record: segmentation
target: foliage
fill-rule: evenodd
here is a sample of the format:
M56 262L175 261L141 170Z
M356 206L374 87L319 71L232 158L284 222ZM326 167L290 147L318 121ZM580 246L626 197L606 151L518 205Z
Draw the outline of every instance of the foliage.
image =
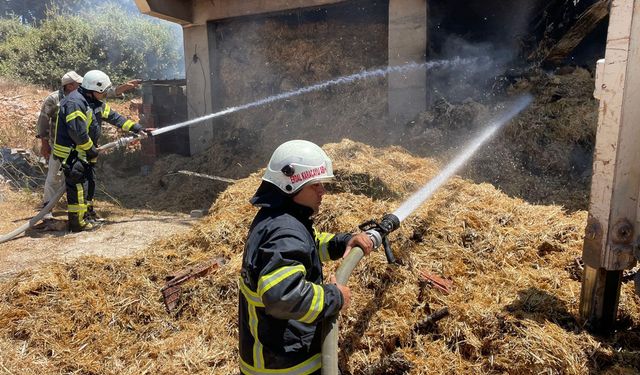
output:
M76 70L80 75L91 69L99 69L105 71L115 83L134 78L174 78L182 74L181 36L165 22L161 22L128 12L115 2L106 4L73 14L58 8L49 8L45 18L35 25L21 25L17 18L3 19L0 23L0 75L8 76L32 83L41 84L54 88L58 85L60 77L68 70Z
M22 20L30 23L34 23L38 24L47 18L47 11L52 8L60 9L65 12L76 13L81 9L95 8L101 5L106 1L100 0L0 0L0 17L11 15L17 17ZM117 4L119 7L126 8L131 11L136 11L136 6L132 0L109 0L110 3Z
M92 44L92 55L100 62L100 66L117 81L130 77L139 77L147 79L170 78L176 77L182 65L181 36L163 23L156 21L152 22L140 15L133 16L116 4L108 4L91 13L91 22L96 33L96 40L101 42Z
M18 37L24 35L27 31L27 27L16 17L0 19L0 44L5 42L10 39L14 37Z

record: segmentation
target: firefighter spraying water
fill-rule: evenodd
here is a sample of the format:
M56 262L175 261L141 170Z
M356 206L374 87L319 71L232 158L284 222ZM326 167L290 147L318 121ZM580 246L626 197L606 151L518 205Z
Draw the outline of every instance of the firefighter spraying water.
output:
M495 118L487 128L472 142L463 149L459 156L452 160L440 173L412 195L391 214L384 215L379 223L372 221L366 222L360 226L369 236L372 240L375 248L383 244L388 263L395 263L395 258L392 252L387 236L398 228L402 222L422 204L427 200L446 182L475 154L480 147L488 141L508 122L531 104L533 100L532 96L526 95L516 99L508 108ZM338 332L337 314L325 324L324 329L326 330L322 347L322 375L339 375L337 350ZM351 249L341 265L336 272L336 283L346 285L352 271L365 254L361 249L356 247Z
M391 73L400 73L418 69L430 69L442 67L446 67L465 66L470 64L481 65L489 65L490 59L472 58L456 58L451 60L441 60L422 63L412 63L380 69L370 70L359 73L341 77L316 84L296 90L283 93L242 105L228 108L224 110L180 123L153 130L149 129L148 135L155 136L176 130L187 126L199 124L211 119L221 117L233 113L261 106L307 93L319 91L333 86L352 83L364 79L386 76ZM17 236L33 226L47 214L62 196L56 194L46 206L33 218L28 222L15 230L0 237L0 243L7 241ZM129 122L127 126L133 126L134 122Z

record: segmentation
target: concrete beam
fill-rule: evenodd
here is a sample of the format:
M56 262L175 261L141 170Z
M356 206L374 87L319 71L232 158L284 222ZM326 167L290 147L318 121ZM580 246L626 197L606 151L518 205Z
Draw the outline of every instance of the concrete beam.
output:
M194 0L194 23L200 24L210 20L217 20L235 17L277 12L300 8L324 6L343 2L347 0L271 0L267 1L263 0L218 0L214 1L208 0Z
M194 119L209 114L213 112L212 99L212 84L214 77L210 56L210 42L209 29L206 24L186 27L183 30L185 57L185 70L187 85L188 119ZM213 122L210 120L189 126L190 154L194 155L203 151L210 145L210 141L213 137Z
M598 90L600 98L599 115L593 166L589 219L586 230L583 251L584 262L589 266L595 268L602 268L609 271L629 269L635 264L634 247L640 233L640 196L640 169L637 164L640 159L640 104L640 32L640 0L614 0L612 4L606 47L604 69Z
M411 62L422 63L426 61L427 39L427 0L389 0L389 27L388 62L389 66L402 65ZM397 123L403 123L411 119L417 114L426 110L427 95L426 88L427 78L425 69L399 73L391 73L388 78L388 107L390 118Z
M165 20L183 25L193 23L193 0L133 0L141 13Z
M268 1L260 0L218 0L214 1L208 0L134 0L138 8L142 13L183 25L193 24L204 25L208 21L244 16L277 12L300 8L324 6L342 2L347 0L272 0Z

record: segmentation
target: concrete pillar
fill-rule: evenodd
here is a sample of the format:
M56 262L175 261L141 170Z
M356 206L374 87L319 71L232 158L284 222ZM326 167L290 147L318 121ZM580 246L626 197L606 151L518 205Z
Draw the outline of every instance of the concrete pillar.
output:
M207 24L184 27L183 31L185 55L185 70L187 86L188 119L194 119L209 114L213 112L212 99L212 84L214 72L212 72L209 30ZM205 151L214 135L213 122L210 120L189 126L189 139L191 155Z
M427 35L427 0L389 0L389 31L388 56L389 66L400 65L410 62L422 63L426 61ZM419 113L426 110L427 95L426 90L426 71L422 69L400 73L391 73L388 78L388 107L390 118L397 123L403 123L409 120Z

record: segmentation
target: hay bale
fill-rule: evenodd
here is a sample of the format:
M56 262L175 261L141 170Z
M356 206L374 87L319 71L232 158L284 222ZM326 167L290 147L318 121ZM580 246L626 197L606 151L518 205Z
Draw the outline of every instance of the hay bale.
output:
M509 197L490 185L454 178L416 211L390 237L396 257L403 260L403 266L389 266L379 250L360 262L349 282L353 295L352 305L341 318L340 364L344 374L448 374L452 373L569 374L638 372L640 364L633 352L640 342L632 330L622 330L606 340L588 335L576 321L580 287L569 267L580 254L586 211L569 214L558 206L537 206ZM15 373L81 373L85 374L156 373L237 373L237 281L245 236L256 210L248 202L261 180L259 171L227 188L212 206L209 215L191 231L160 241L138 255L115 260L91 257L23 273L1 283L0 312L0 367ZM399 148L378 149L346 140L325 146L341 176L335 194L328 195L316 223L320 230L351 231L361 222L394 210L403 199L435 175L440 167L432 160L415 157ZM184 285L181 307L175 315L166 314L159 292L166 274L215 256L221 256L230 261L215 273ZM639 304L629 285L624 284L620 313L627 327L638 326ZM452 314L429 331L413 331L414 325L432 312L446 306ZM420 279L423 270L453 279L452 292L446 296ZM363 188L363 176L386 187L381 190ZM334 270L337 264L330 264L324 273Z

